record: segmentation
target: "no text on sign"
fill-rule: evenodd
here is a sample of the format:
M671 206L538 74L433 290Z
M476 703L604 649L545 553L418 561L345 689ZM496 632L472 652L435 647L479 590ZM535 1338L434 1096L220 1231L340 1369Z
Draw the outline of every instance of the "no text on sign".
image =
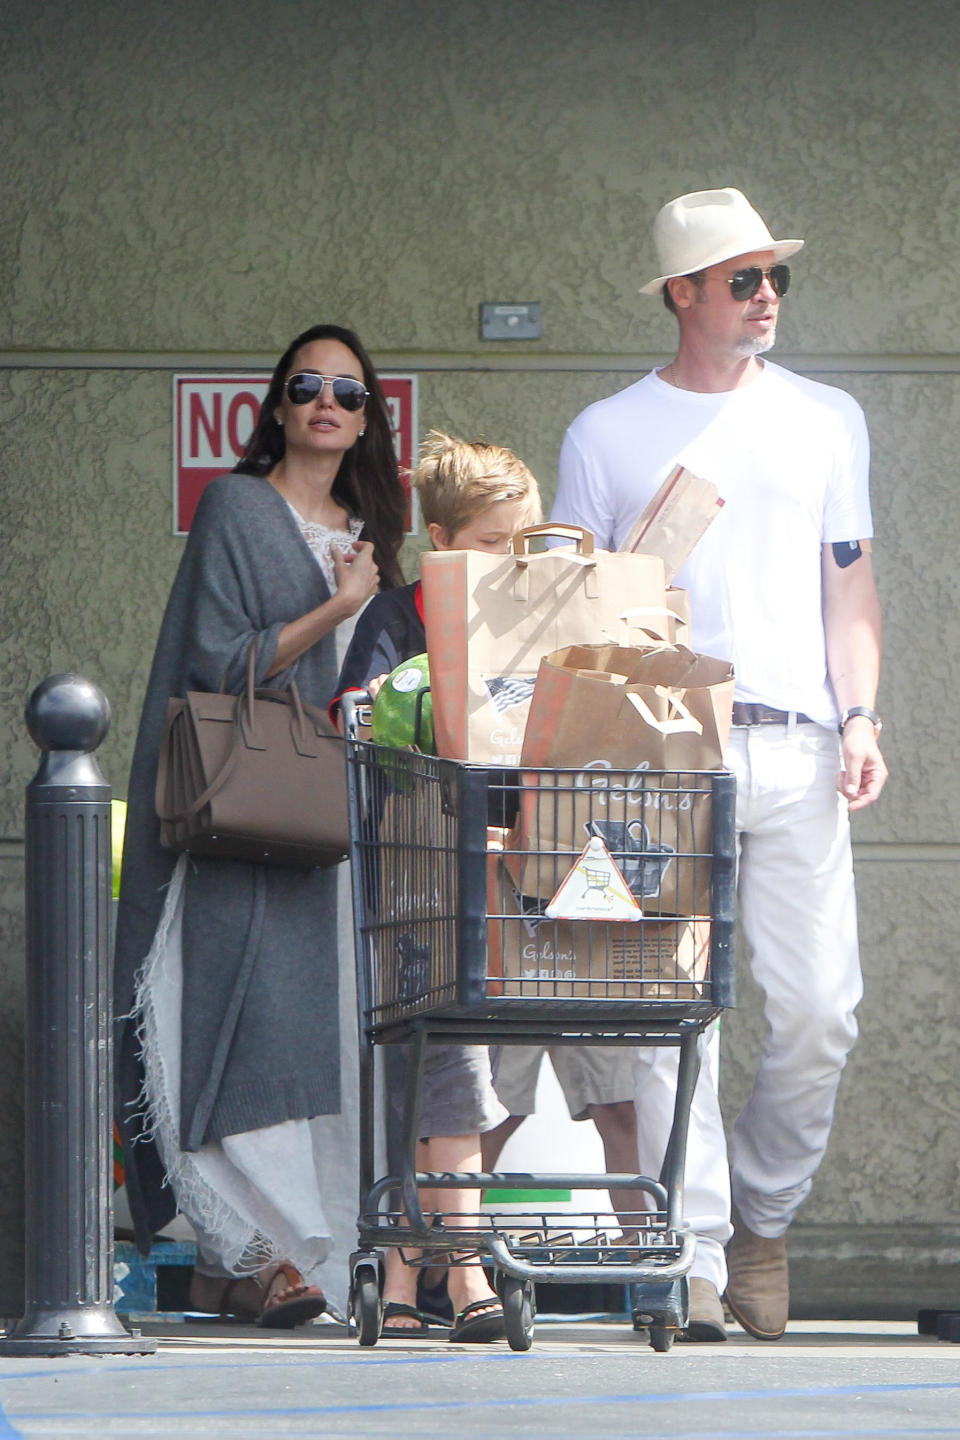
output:
M234 468L253 430L271 376L255 372L229 374L177 374L173 376L174 455L173 464L173 534L184 535L188 532L202 491L211 479ZM417 423L417 377L413 375L379 375L387 406L398 464L404 472L413 467ZM413 514L408 516L408 532L416 531Z

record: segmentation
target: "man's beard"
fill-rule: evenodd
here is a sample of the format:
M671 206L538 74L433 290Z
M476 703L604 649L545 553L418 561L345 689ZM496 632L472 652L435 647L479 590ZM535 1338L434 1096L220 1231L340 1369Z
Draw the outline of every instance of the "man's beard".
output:
M774 329L764 336L745 336L737 343L737 351L741 356L748 357L765 352L774 347L776 335Z

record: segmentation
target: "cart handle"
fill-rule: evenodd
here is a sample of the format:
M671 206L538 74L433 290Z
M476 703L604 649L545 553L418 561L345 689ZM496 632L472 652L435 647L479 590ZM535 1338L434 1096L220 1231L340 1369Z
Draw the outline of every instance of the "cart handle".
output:
M369 728L371 724L373 700L368 691L355 689L344 693L339 702L345 738L353 742L357 742L360 726ZM430 686L426 686L419 691L416 701L414 735L417 748L421 748L423 717L423 709L425 698L431 694Z
M345 693L341 698L339 704L343 722L344 734L347 739L353 741L357 740L360 726L369 727L371 718L372 698L367 691L355 689Z

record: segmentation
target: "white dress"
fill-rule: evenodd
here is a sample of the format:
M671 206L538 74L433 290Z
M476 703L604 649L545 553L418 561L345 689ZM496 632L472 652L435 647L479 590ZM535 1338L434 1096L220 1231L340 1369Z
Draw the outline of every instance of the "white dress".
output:
M249 1274L274 1261L288 1260L312 1283L322 1286L331 1312L345 1314L349 1284L347 1262L357 1238L359 1132L356 1103L348 1103L358 1092L355 981L349 867L338 866L337 926L340 985L341 1091L346 1100L340 1114L288 1121L221 1139L188 1153L179 1147L183 893L188 854L177 861L155 938L140 975L136 1004L142 1041L145 1110L179 1208L196 1231L198 1272L212 1276ZM361 532L362 522L351 517L348 530L336 530L304 520L291 505L291 511L333 594L337 590L331 550L348 551ZM339 625L335 634L337 659L341 664L358 616Z

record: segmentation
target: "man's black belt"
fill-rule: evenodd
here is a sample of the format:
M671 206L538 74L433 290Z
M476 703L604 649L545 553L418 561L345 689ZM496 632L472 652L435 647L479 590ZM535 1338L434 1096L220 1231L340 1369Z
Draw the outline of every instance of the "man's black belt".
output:
M735 702L733 706L732 726L749 726L769 724L788 724L791 713L760 704ZM795 716L796 724L806 724L814 723L805 713L797 712Z

